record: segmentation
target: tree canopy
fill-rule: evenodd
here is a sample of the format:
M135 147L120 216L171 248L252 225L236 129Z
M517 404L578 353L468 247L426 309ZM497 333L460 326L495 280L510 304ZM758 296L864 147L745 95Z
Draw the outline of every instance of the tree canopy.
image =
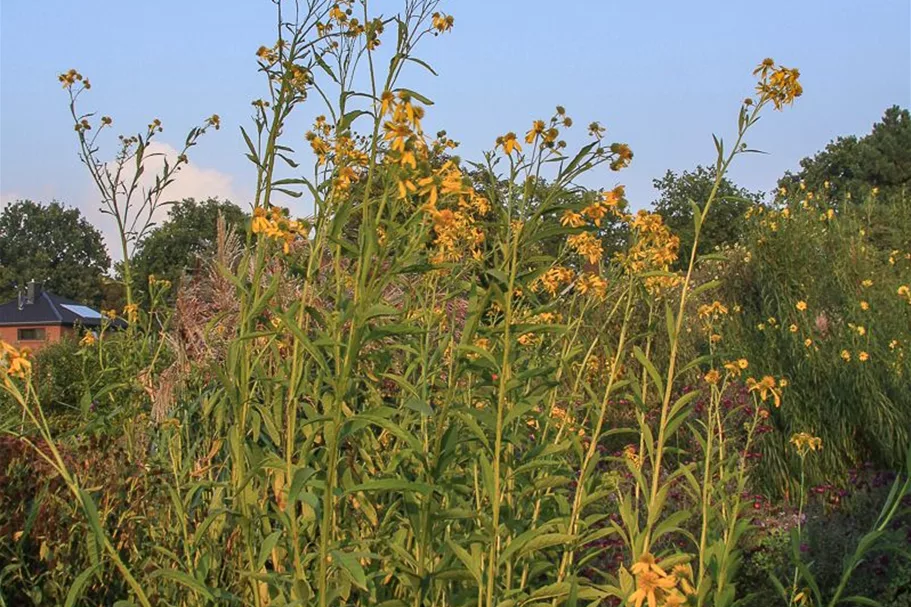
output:
M698 165L692 172L684 171L680 174L668 170L663 178L653 180L654 187L658 190L659 196L653 203L656 212L660 214L673 232L680 237L680 250L683 254L691 250L695 234L692 201L703 207L710 195L716 178L716 168ZM698 254L705 254L718 247L736 242L741 236L744 214L749 207L762 201L764 195L738 186L725 177L720 182L716 198L709 210L708 216L700 235Z
M111 263L100 232L85 219L79 210L54 202L46 205L28 200L21 200L7 206L0 214L0 300L11 299L17 295L16 286L23 287L31 278L43 283L46 289L60 296L95 305L100 302L102 293L102 280Z
M911 115L907 109L893 106L886 110L882 120L874 124L871 132L863 137L851 136L840 137L830 143L821 151L800 161L800 170L795 173L787 172L779 182L779 186L791 190L802 182L809 191L822 191L828 189L851 195L852 200L862 200L875 187L880 189L885 198L898 193L911 185Z
M223 216L228 225L242 225L248 216L234 203L211 198L201 202L188 198L171 205L167 220L150 232L140 244L132 260L135 283L140 289L144 289L150 275L171 281L175 286L183 274L192 270L198 258L213 246L216 238L216 226L219 215Z

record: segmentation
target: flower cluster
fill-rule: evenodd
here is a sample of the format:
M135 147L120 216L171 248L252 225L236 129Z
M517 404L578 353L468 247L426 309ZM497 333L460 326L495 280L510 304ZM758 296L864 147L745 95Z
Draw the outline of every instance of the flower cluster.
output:
M649 553L644 553L631 568L631 572L636 576L636 589L628 598L629 604L639 607L645 602L651 607L655 607L660 604L664 607L680 607L687 604L687 596L694 594L695 590L692 584L692 568L687 565L677 565L670 574L657 564L655 557Z
M819 438L805 432L801 432L793 435L789 441L795 448L801 457L805 456L809 451L817 451L822 449L822 440Z
M433 263L456 262L468 253L477 260L481 257L481 246L485 240L485 234L477 224L478 218L486 216L490 209L490 202L472 187L456 162L452 160L441 161L442 152L457 145L445 136L445 132L438 133L438 140L430 144L424 139L421 121L424 116L424 108L414 104L412 92L403 90L396 93L385 91L380 98L380 113L390 118L383 123L384 140L388 145L383 162L393 169L399 200L424 199L423 210L430 220L434 238L433 244L436 250L431 259Z
M790 105L798 97L802 95L803 90L799 80L800 72L796 69L787 68L780 65L776 67L773 59L767 58L754 70L753 74L759 76L760 80L756 87L760 100L768 100L772 102L776 109L782 109L784 105Z
M590 232L586 232L570 235L567 239L567 243L572 250L581 256L587 259L589 263L596 264L600 262L603 254L603 248L601 240L596 236Z
M673 288L681 281L678 275L669 273L672 264L676 262L680 243L680 238L672 233L659 214L640 210L636 215L625 217L635 237L635 242L626 253L618 253L616 257L629 273L638 275L654 272L669 272L665 274L657 274L646 277L644 281L647 289L656 295Z
M579 293L583 295L590 294L598 299L602 299L606 296L608 283L600 276L593 273L587 272L580 275L576 281L575 286Z
M531 284L531 291L536 292L542 289L552 296L556 295L563 285L568 285L572 283L575 277L575 272L570 268L562 266L554 266L545 271L542 275L538 276Z
M84 77L76 69L71 69L66 72L59 75L57 80L62 83L63 88L71 89L77 82L81 82L84 89L90 89L91 85L89 79Z
M258 234L282 243L283 251L287 254L292 243L299 238L306 239L310 227L305 221L289 219L287 210L276 206L271 206L268 211L263 207L258 207L254 210L252 226L253 233Z
M698 309L698 314L701 319L711 319L716 320L727 315L729 311L728 308L716 300L709 304L701 305Z
M166 279L161 279L157 278L155 274L150 274L148 277L148 283L150 288L157 287L165 290L170 289L171 285L171 281Z
M123 313L126 318L128 322L133 323L137 321L138 317L138 304L133 303L125 305L123 309Z
M527 144L534 145L543 150L559 151L565 148L567 144L564 140L559 139L560 135L559 126L567 128L571 127L573 123L572 119L566 115L566 110L561 106L557 106L555 113L548 122L541 120L537 120L533 121L531 129L526 132L525 141Z
M4 384L9 386L11 377L23 379L27 377L31 371L31 362L29 359L29 352L27 348L19 349L4 341L0 340L0 375L2 375Z
M317 159L318 166L333 165L332 192L330 198L336 201L347 193L353 184L359 182L369 162L369 156L365 150L363 140L354 138L347 132L337 132L333 138L334 127L328 123L325 116L321 115L316 118L312 129L305 134L305 138L310 144L312 150Z

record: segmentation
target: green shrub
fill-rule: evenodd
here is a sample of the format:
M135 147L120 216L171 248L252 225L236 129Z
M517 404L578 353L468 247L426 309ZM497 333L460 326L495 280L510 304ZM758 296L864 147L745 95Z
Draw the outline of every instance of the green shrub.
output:
M894 469L902 464L907 448L911 421L911 299L898 291L911 280L911 205L906 197L884 202L872 197L863 205L807 199L790 200L779 209L756 208L749 218L745 243L727 253L728 263L722 278L721 297L733 310L724 332L726 348L753 361L762 361L763 369L788 379L789 406L775 410L770 422L774 430L763 442L764 479L780 489L793 489L798 460L786 446L792 434L805 431L823 438L824 449L807 470L811 483L838 482L850 467L868 460L879 468Z

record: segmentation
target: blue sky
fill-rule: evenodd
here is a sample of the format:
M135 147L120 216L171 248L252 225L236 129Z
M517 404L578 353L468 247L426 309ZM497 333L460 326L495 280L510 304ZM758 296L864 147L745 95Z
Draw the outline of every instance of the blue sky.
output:
M435 100L424 125L430 133L445 127L465 158L476 159L505 131L525 132L534 118L549 117L557 103L566 106L582 133L589 121L600 120L608 129L608 139L628 142L636 154L632 167L619 174L605 169L587 177L584 185L601 188L624 183L634 207L643 207L655 198L650 182L668 169L682 170L713 161L712 133L731 135L739 102L753 87L752 67L766 55L801 70L805 93L793 108L765 116L748 142L770 154L743 157L732 173L740 186L770 190L779 176L838 135L867 132L890 104L911 105L911 1L770 0L760 3L723 1L649 2L512 0L444 2L441 6L457 18L452 33L428 40L419 54L438 70L439 78L415 69L402 84ZM250 100L266 94L255 68L255 48L274 41L274 15L269 0L46 1L4 0L0 12L0 203L16 198L55 199L82 208L93 221L101 221L87 175L76 157L76 143L56 74L73 66L91 78L93 86L85 106L113 116L119 132L134 132L158 116L166 126L161 141L177 147L188 128L214 112L222 115L223 129L206 137L190 157L193 169L173 193L229 196L244 206L252 189L251 171L237 126L250 123ZM287 130L288 144L305 149L303 120ZM372 4L388 14L401 2L389 0Z

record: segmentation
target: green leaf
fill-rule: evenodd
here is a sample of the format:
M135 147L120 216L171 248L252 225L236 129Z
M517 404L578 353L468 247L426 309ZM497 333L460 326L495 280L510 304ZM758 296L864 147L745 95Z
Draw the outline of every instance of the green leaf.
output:
M280 531L275 531L265 538L261 544L259 556L257 560L257 571L262 570L265 564L281 536L282 532Z
M875 600L866 597L860 596L852 596L850 597L846 597L840 600L840 602L845 602L872 607L883 607L883 604Z
M73 581L67 593L64 605L64 607L74 607L79 598L83 588L94 573L98 569L99 565L91 565L80 573Z
M341 132L346 131L351 125L355 119L362 115L371 115L370 112L363 110L354 110L349 112L342 116L341 120L339 122L338 131Z
M664 394L664 384L655 366L646 356L639 346L634 346L634 354L637 359L643 366L646 370L657 388L659 394Z
M433 486L424 483L413 482L392 478L386 479L377 479L356 485L345 491L346 495L358 492L377 491L391 491L414 492L429 495L433 490Z
M403 92L407 94L421 102L427 105L433 105L433 101L422 95L412 90L405 88L398 88L393 92Z
M520 548L517 553L517 557L520 558L537 551L556 546L570 544L576 540L576 536L571 534L559 533L545 533L531 539Z
M152 579L164 578L182 585L201 595L209 600L214 600L215 598L207 587L197 580L184 572L172 569L158 569L149 576Z
M453 553L462 563L471 574L480 586L482 582L482 578L480 560L474 558L464 548L447 538L446 543L452 551Z
M325 61L320 54L314 54L314 58L317 64L337 83L339 83L338 79L329 65Z
M716 288L722 284L720 280L712 280L698 286L691 291L690 297L695 297L702 293L706 291L711 290Z
M694 228L695 229L694 233L695 237L698 237L700 233L702 225L702 210L696 202L691 199L690 198L689 203L693 212Z
M88 522L95 536L95 540L94 544L96 553L100 553L101 547L104 542L105 535L102 528L97 508L90 494L80 487L79 492Z
M342 552L337 550L331 550L333 561L353 584L363 590L367 590L367 581L365 573L358 559L354 554Z
M414 57L409 56L405 56L405 60L414 62L420 65L430 71L433 75L438 76L437 72L428 64L422 60Z

